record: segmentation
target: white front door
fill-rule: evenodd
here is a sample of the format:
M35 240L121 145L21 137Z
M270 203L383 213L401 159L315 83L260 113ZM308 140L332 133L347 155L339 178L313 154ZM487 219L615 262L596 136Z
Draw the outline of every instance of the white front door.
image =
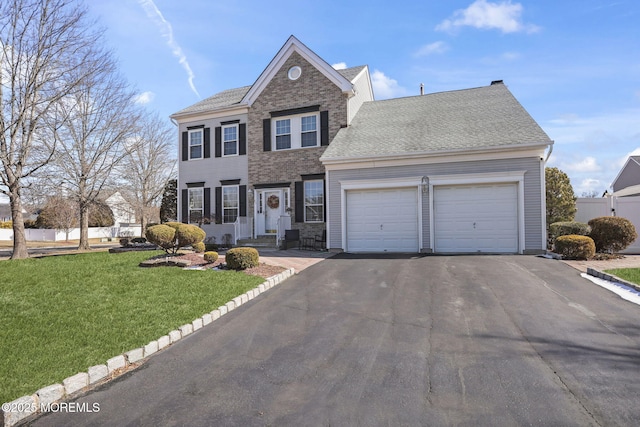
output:
M282 194L282 190L270 190L268 191L264 191L263 198L264 196L265 228L265 234L276 234L278 227L278 221L281 215L284 211Z

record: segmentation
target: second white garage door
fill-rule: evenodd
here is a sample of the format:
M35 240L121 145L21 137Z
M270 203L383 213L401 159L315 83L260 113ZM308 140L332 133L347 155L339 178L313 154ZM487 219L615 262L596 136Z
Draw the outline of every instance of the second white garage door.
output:
M393 189L363 190L351 190L346 192L346 227L347 251L352 252L419 252L418 229L418 196L416 188L395 188Z
M433 199L434 203L434 248L436 252L444 253L449 252L468 253L475 252L498 253L518 253L518 193L516 184L496 184L494 185L475 185L441 186L434 187Z

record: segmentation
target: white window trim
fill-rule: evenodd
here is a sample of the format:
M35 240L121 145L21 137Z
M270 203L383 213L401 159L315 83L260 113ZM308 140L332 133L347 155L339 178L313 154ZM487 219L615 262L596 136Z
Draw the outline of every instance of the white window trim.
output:
M187 207L188 205L187 214L187 223L192 224L191 220L192 218L192 212L201 211L201 218L204 218L204 187L196 187L194 188L188 188L187 201ZM196 191L200 192L202 203L202 208L198 209L191 209L191 194L196 192Z
M303 182L303 214L305 223L325 223L326 221L325 215L326 193L325 188L323 180L307 180ZM306 204L306 183L318 182L321 183L323 191L323 201L321 205L315 204ZM321 221L317 221L307 220L307 206L322 206L322 212L323 212Z
M272 151L283 151L295 149L301 149L316 148L320 146L320 116L319 112L309 112L311 113L306 113L288 116L275 117L271 119L271 135ZM285 120L290 119L291 129L290 128L291 143L291 148L284 148L280 149L276 148L276 121ZM308 117L311 116L316 116L316 144L312 146L302 146L302 117Z
M188 152L189 156L189 160L200 160L204 158L204 130L203 128L200 128L196 129L188 130L188 146L189 150ZM200 148L201 146L200 153L201 153L200 157L191 157L191 148L197 146L199 145L197 145L192 145L191 142L192 138L192 134L196 133L199 132L201 136L200 141L201 139L201 143L199 144Z
M221 198L222 196L221 205L222 210L221 215L221 219L223 224L231 224L235 223L239 217L240 203L240 194L239 185L227 185L223 186L222 185ZM224 198L225 190L230 188L235 188L237 196L237 207L235 208L237 212L236 216L236 220L232 222L225 222L225 207L224 203L225 197ZM229 209L235 209L233 208L226 208Z
M221 140L222 138L221 145L222 157L229 157L238 156L239 154L239 125L237 124L232 124L228 125L225 125L221 126ZM234 154L225 154L225 150L224 131L226 128L230 128L235 126L236 130L236 134L235 145L236 149Z

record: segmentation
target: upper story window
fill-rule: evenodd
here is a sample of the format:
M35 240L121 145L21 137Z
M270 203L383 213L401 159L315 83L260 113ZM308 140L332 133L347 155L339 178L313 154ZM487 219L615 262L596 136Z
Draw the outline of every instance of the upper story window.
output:
M281 118L274 118L272 127L273 131L274 147L275 150L291 149L309 147L315 147L320 145L318 134L319 113L316 113L302 115L292 116Z
M238 127L237 123L232 125L227 125L222 127L222 132L223 156L230 156L238 154Z
M188 134L189 136L189 160L196 159L201 159L203 156L203 129L198 129L194 130L189 130Z

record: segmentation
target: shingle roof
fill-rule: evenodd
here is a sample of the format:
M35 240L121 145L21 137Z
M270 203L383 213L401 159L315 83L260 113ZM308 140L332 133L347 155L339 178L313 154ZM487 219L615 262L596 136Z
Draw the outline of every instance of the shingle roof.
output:
M196 103L173 114L172 116L176 116L186 114L202 112L232 106L240 103L244 96L251 87L252 86L245 86L239 88L231 89L220 92L210 97Z
M172 114L172 116L178 116L188 114L204 112L232 106L240 103L251 87L252 86L244 86L239 88L231 89L223 91ZM341 75L350 81L358 75L366 66L357 66L339 70L337 70Z
M444 151L481 149L523 144L549 144L553 142L513 96L504 84L498 83L485 87L437 93L419 96L367 102L363 104L349 127L340 130L323 155L320 160L375 157Z

